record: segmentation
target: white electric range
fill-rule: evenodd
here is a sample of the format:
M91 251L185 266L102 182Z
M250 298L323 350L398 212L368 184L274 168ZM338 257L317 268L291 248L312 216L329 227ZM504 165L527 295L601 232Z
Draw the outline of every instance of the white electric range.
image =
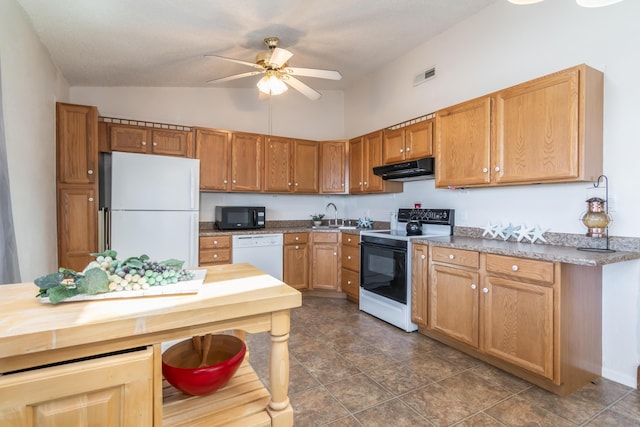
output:
M411 321L411 239L451 235L454 227L454 209L399 209L396 228L389 230L373 230L361 232L360 296L359 301L359 309L408 332L416 331L419 327ZM416 234L407 234L407 224L411 221L418 221L422 227Z

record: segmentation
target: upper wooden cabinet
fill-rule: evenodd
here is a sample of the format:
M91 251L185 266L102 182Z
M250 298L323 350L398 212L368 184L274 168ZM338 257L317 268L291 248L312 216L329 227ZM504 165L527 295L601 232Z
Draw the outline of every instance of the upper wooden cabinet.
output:
M383 164L382 159L383 131L377 131L349 141L349 192L353 194L379 193L386 192L401 192L403 188L402 183L385 181L380 177L373 174L373 167L378 166Z
M400 128L392 130L388 129L384 131L383 150L383 164L390 164L402 162L406 160L410 160L433 156L433 131L434 119L429 119Z
M193 150L192 133L188 131L168 129L160 129L120 124L109 124L109 133L110 149L113 151L119 151L163 155L169 155L183 157L193 157Z
M603 74L583 64L572 68L548 75L483 97L441 110L436 113L436 187L504 185L555 182L594 181L602 172Z
M233 132L231 138L230 155L231 191L256 192L260 192L262 188L264 137L262 135L247 133Z
M318 193L319 157L319 149L316 141L293 140L288 138L271 136L267 138L265 150L265 179L263 188L265 192L288 193Z
M196 158L200 160L200 189L204 191L228 191L230 188L230 179L229 156L230 149L231 133L227 131L197 128L195 131L196 149Z
M92 184L97 183L98 163L98 115L96 107L58 103L56 107L57 157L57 182L63 184Z
M347 153L348 141L326 141L320 143L320 193L347 193L346 181L347 177L347 169L346 165L348 152Z

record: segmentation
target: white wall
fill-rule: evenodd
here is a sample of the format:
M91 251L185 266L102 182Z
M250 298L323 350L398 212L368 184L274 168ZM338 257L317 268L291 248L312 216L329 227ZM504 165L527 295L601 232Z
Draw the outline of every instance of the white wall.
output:
M28 282L41 275L57 271L57 258L55 168L55 102L68 100L69 87L35 33L25 13L14 0L1 0L0 5L0 65L2 69L2 91L11 197L21 276L23 281Z
M640 176L636 160L640 155L636 125L640 113L637 71L640 67L640 57L635 46L640 34L637 19L640 15L640 2L629 0L605 8L591 9L578 7L574 0L550 0L527 6L512 5L505 0L497 2L464 22L432 39L349 90L345 95L346 137L352 137L537 77L582 63L605 72L604 172L609 178L614 221L610 228L612 235L640 237L640 227L637 214L640 208L637 186ZM456 208L458 225L483 226L489 221L542 226L556 232L584 233L585 229L577 219L584 208L590 184L546 185L464 190L435 190L433 181L406 183L403 195L357 198L358 209L370 209L375 220L388 218L389 207L410 206L417 200L425 206ZM605 267L603 275L603 376L635 387L637 367L640 363L640 260ZM437 67L437 77L416 87L412 86L413 76L433 64Z

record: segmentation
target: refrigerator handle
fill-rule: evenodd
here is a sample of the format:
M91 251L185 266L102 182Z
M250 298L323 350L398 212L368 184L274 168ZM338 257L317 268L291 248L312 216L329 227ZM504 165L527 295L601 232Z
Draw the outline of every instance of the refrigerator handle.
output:
M199 216L195 213L191 215L190 222L192 231L189 235L189 258L188 267L195 267L199 266Z
M99 209L98 214L98 252L102 252L110 248L110 210L105 207Z

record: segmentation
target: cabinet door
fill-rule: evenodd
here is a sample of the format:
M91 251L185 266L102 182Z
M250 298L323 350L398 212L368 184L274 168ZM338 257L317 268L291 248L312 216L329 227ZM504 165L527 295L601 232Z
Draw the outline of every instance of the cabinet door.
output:
M482 308L484 316L483 341L486 353L550 379L553 379L553 361L554 357L553 336L553 287L533 285L491 276L486 276L482 292Z
M230 188L229 167L230 133L225 131L212 130L208 129L196 129L196 158L200 159L200 189L204 191L228 191Z
M264 140L261 135L233 132L231 140L231 191L237 191L260 192L262 184Z
M98 148L98 119L96 107L56 103L57 136L57 177L58 183L69 184L93 184L97 182Z
M492 164L493 179L497 183L510 183L565 180L579 177L579 134L578 130L579 110L579 71L575 68L563 72L554 74L499 92L496 96L496 134Z
M110 147L112 151L118 151L138 153L148 153L148 132L147 128L135 126L112 124L109 125L110 141Z
M429 278L430 286L430 328L462 342L477 348L479 339L478 328L479 299L478 294L478 272L471 271L434 264L431 269Z
M488 184L491 176L489 172L490 162L491 120L491 97L482 97L436 112L436 153L436 187L476 185Z
M52 427L85 426L107 427L120 426L153 426L153 354L150 348L139 351L28 371L4 376L0 376L0 426L45 426Z
M329 141L319 143L320 149L320 193L345 193L346 189L346 170L347 148L347 142L343 141Z
M411 292L411 320L415 323L421 326L427 326L428 322L428 267L428 245L414 244L412 247L412 264L411 281L412 287Z
M318 143L314 141L306 141L294 140L293 159L293 174L294 180L293 192L298 193L318 193L319 187L319 150Z
M183 157L192 157L192 139L191 132L186 131L158 129L151 130L152 138L151 153L161 155L167 155Z
M308 253L308 248L307 244L291 244L287 245L284 245L283 262L284 272L283 270L284 282L296 289L307 289L308 287L309 266Z
M82 271L93 258L89 255L98 251L98 235L97 222L98 208L97 191L91 186L59 186L57 195L58 223L58 265L78 271Z
M433 156L433 128L434 120L426 120L410 125L405 128L405 159L416 159Z
M312 243L312 262L311 289L339 290L339 256L338 243Z
M292 142L289 138L273 137L268 137L265 148L265 167L264 192L270 192L287 193L292 191L292 168L291 164L292 150Z
M363 137L365 158L363 171L364 183L364 188L367 193L380 192L384 191L384 182L382 178L373 174L373 167L382 165L383 163L382 157L383 135L382 131L378 131L367 135Z
M386 130L384 131L383 150L383 164L389 164L401 162L405 159L405 128L398 128L400 129Z
M349 193L355 194L363 192L364 188L363 184L364 182L363 178L364 164L365 159L364 154L364 145L363 138L356 138L349 141Z
M351 300L355 301L359 301L359 272L344 268L342 268L341 289Z

